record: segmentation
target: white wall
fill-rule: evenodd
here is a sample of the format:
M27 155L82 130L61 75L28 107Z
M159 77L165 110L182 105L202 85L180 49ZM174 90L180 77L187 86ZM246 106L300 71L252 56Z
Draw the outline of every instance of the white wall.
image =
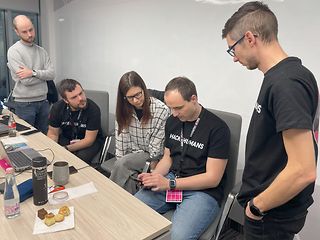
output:
M85 88L107 90L110 94L110 111L114 112L117 85L121 75L127 71L134 70L140 73L149 88L163 89L169 80L179 75L185 75L195 82L201 102L204 106L239 113L243 118L243 127L240 151L240 169L243 165L245 136L253 108L263 76L259 71L249 71L237 63L233 63L232 58L226 53L227 43L221 39L221 31L225 22L241 4L221 5L205 4L190 0L73 0L52 9L54 13L48 23L54 31L55 38L49 41L55 42L54 55L56 62L57 80L67 77L72 77L82 82ZM279 24L279 38L284 48L289 54L301 57L305 65L320 79L320 69L317 65L320 54L319 35L320 16L318 12L320 5L318 0L301 1L295 0L285 1L266 1L278 16Z

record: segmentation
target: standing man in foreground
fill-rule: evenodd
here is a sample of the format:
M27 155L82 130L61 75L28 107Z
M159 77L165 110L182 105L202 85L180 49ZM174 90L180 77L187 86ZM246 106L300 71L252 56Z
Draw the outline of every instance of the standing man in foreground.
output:
M45 49L39 46L34 43L35 35L34 27L30 19L24 15L17 15L12 22L16 33L20 38L20 40L10 47L7 54L8 60L8 67L10 70L12 78L15 82L15 85L13 91L13 96L15 100L15 113L21 118L41 131L46 134L48 127L49 102L47 100L47 95L48 89L46 81L49 80L53 80L55 76L53 66Z
M216 218L220 208L223 197L223 188L225 181L225 169L229 153L230 137L230 132L228 127L224 121L200 105L198 101L197 92L194 83L185 77L177 77L170 81L166 86L164 98L167 105L171 110L172 114L167 120L165 128L165 148L163 157L156 166L152 173L143 173L138 176L144 187L135 196L152 208L161 214L173 209L175 210L172 220L171 239L176 240L194 240L199 238L209 225Z
M302 65L301 60L295 57L289 57L281 47L277 39L278 27L276 16L263 2L248 2L241 7L226 23L221 36L225 38L229 47L227 51L233 58L234 62L239 62L250 70L257 68L265 75L251 120L247 136L245 164L241 188L237 199L245 209L245 218L244 231L246 240L293 239L295 234L299 232L304 225L308 208L313 202L312 195L316 178L316 168L317 144L314 136L315 124L318 120L317 114L318 100L318 90L316 81L312 73Z
M72 79L63 79L58 86L58 91L62 98L52 106L49 118L49 128L47 136L57 142L71 152L86 162L90 164L94 157L100 150L102 146L103 140L101 129L101 114L100 109L96 103L91 100L86 98L85 93L80 83Z

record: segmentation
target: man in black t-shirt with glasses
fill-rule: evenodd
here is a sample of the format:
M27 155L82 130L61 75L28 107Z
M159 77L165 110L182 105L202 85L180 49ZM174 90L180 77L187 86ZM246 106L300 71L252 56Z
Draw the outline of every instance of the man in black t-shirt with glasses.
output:
M164 98L167 105L171 110L172 114L167 120L165 128L165 146L164 155L155 168L151 173L143 173L138 176L142 183L144 189L140 190L135 196L159 213L164 213L172 209L175 210L172 220L171 239L177 240L194 239L198 239L217 216L223 196L223 188L225 181L225 169L229 153L230 137L230 132L228 127L225 122L215 115L207 110L199 104L196 89L194 83L185 77L177 77L170 81L166 86Z
M65 79L60 82L58 86L58 91L62 98L52 106L49 117L49 127L47 135L49 137L86 162L90 163L94 157L101 149L103 141L101 130L101 115L99 107L91 100L86 98L85 93L80 83L72 79Z
M239 62L250 70L258 69L265 75L252 116L247 136L246 147L245 166L243 175L242 184L238 198L239 203L244 207L246 216L244 226L245 240L293 239L295 234L299 232L304 225L308 208L313 202L312 195L316 178L316 172L317 144L315 134L318 127L318 89L316 81L312 73L302 65L301 60L295 57L288 57L287 53L283 51L277 39L278 27L276 16L263 2L247 2L226 22L221 36L225 38L229 47L227 51L233 58L233 62Z

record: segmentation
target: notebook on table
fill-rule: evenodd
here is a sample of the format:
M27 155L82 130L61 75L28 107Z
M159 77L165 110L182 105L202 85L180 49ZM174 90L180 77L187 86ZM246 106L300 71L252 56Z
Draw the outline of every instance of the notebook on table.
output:
M5 148L2 142L0 140L0 159L1 161L5 160L18 172L23 171L29 169L31 169L32 165L32 159L36 157L43 157L40 153L35 150L31 148L25 148L14 151L8 152L6 152ZM47 165L51 164L50 163L47 159Z

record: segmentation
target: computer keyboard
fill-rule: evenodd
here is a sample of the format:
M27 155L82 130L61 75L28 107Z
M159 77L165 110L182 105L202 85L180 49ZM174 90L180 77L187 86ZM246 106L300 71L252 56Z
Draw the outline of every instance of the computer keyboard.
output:
M31 167L31 160L25 155L20 151L16 151L18 152L9 152L7 153L10 160L16 167L24 167L28 166Z

